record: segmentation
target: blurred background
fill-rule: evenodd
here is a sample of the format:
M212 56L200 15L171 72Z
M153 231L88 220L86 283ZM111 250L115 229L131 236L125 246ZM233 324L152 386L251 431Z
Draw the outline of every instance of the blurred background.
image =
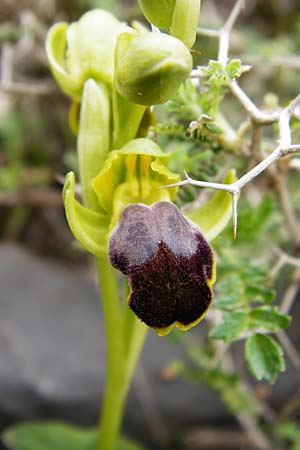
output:
M104 359L104 341L101 307L95 286L93 262L74 240L66 224L61 196L62 180L69 169L77 172L76 138L68 128L69 99L61 93L52 78L47 63L44 47L47 30L55 21L74 21L88 9L98 7L108 9L124 21L143 20L136 0L0 0L0 428L21 420L49 418L66 420L76 424L91 425L96 424L105 374ZM128 434L148 444L150 449L183 448L177 443L185 439L187 449L235 449L247 444L240 435L236 447L226 447L226 438L232 443L233 436L221 437L217 444L214 440L214 426L229 431L235 427L235 421L214 392L203 386L172 377L166 366L170 359L185 357L184 347L174 338L160 339L151 332L129 397L124 427ZM232 35L230 57L240 57L244 63L254 65L252 77L246 77L243 88L259 104L265 92L276 92L283 103L300 92L300 0L249 0ZM201 27L219 28L235 3L231 0L203 0ZM199 63L204 64L217 56L216 40L200 37L197 43ZM287 394L291 381L289 377L279 383L274 405L281 403ZM189 430L202 425L201 438L189 438ZM231 121L239 120L239 111L232 110ZM198 439L207 442L198 448ZM261 386L268 392L270 386Z

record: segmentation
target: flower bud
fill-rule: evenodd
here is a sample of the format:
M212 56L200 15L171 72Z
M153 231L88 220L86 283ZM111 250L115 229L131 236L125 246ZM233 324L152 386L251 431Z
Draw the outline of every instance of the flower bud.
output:
M116 64L116 86L119 93L127 99L137 104L146 105L160 104L165 102L174 96L182 83L189 75L192 69L192 58L190 52L181 41L171 36L161 33L153 33L149 32L140 35L136 35L129 41L126 49L124 49L117 59Z
M77 21L69 25L64 22L55 24L49 31L46 44L46 50L51 69L56 80L64 92L75 100L80 101L83 87L86 80L91 78L98 82L104 83L112 89L114 73L114 53L117 36L124 27L113 15L106 11L100 9L96 9L86 13Z
M140 7L143 13L149 22L158 27L170 29L169 30L171 34L184 42L187 47L192 47L195 41L200 12L200 8L201 0L139 0Z

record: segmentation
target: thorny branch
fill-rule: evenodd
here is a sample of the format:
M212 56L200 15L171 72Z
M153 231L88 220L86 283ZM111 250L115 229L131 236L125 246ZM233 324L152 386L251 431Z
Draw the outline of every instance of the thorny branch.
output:
M236 236L237 226L237 204L239 195L243 187L268 168L274 162L283 157L300 151L300 145L292 145L292 139L290 125L290 119L300 101L300 94L283 110L276 110L271 113L267 113L259 109L246 94L234 79L229 86L231 92L250 116L247 125L252 124L253 131L251 149L258 163L238 180L231 184L214 183L194 180L185 172L186 179L175 184L179 186L187 184L198 186L224 190L232 195L233 221L234 238ZM244 1L237 0L234 7L225 24L220 30L198 29L199 34L217 38L219 42L218 60L223 66L227 65L230 40L230 33L239 13L244 5ZM273 275L279 271L284 265L288 264L295 267L292 283L287 289L283 296L279 309L284 313L288 313L299 291L300 267L300 259L288 255L280 250L276 250L279 259L273 269ZM275 183L280 203L286 216L287 226L290 232L293 243L297 245L299 241L299 226L296 222L285 184L276 172L272 169L271 174ZM261 127L265 125L271 125L278 122L279 130L279 141L277 146L267 157L263 157L260 152L260 145ZM300 355L285 331L279 331L276 335L296 370L298 374L300 370ZM248 423L246 415L246 422L237 417L243 427L255 441L259 449L269 448L269 444L256 423ZM191 77L196 80L201 77L201 71L197 69L192 71Z
M52 81L32 82L17 82L13 81L14 63L14 47L10 44L4 44L2 47L2 51L0 65L1 70L0 77L0 93L2 92L6 94L29 95L51 95L59 91Z
M237 208L238 198L242 188L270 166L272 163L285 156L293 153L300 152L300 145L291 145L292 139L291 132L289 124L291 116L295 108L300 102L300 94L284 109L280 112L276 111L270 114L265 113L261 111L257 107L240 87L234 79L230 84L230 88L232 92L250 115L253 123L261 125L267 125L279 122L279 144L269 155L243 176L232 184L226 184L209 182L194 180L185 172L186 179L177 183L168 185L163 187L170 187L188 185L217 189L226 191L232 195L233 227L234 238L236 237L237 227ZM226 65L228 58L230 35L233 26L241 10L244 6L244 0L237 0L234 7L225 24L220 30L216 30L198 29L198 33L219 38L219 44L218 61ZM191 77L196 78L201 76L201 72L197 69L192 71Z

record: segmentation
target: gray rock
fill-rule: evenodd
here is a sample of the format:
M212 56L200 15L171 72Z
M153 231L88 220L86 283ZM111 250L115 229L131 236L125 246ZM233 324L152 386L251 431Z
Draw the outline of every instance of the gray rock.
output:
M96 286L86 273L73 272L58 264L39 259L20 248L8 245L1 245L0 253L0 427L18 419L52 418L68 420L83 425L93 425L97 422L105 375L105 340L100 302ZM144 441L163 441L166 435L182 430L185 426L214 421L223 421L229 417L216 395L207 388L180 380L166 381L161 376L161 371L170 359L183 357L184 353L179 345L174 345L170 339L157 336L150 330L138 371L128 398L124 427L125 432ZM286 399L296 386L289 376L281 376L279 382L279 393L276 399Z
M96 424L105 376L105 341L100 301L95 283L88 279L87 273L72 272L57 264L42 260L20 248L8 245L1 245L0 250L0 396L1 423L6 423L11 418L31 419L40 417L61 418L85 425ZM161 435L189 424L224 417L225 412L216 395L205 389L180 380L168 381L162 379L161 372L168 360L182 356L182 350L167 338L158 337L150 330L144 350L138 375L129 395L124 428L139 436L153 434L151 428L161 428Z

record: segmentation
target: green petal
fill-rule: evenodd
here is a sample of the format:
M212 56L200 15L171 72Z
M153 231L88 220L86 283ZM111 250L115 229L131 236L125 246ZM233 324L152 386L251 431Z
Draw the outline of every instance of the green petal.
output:
M139 138L131 140L118 151L123 154L141 154L156 157L162 158L166 160L169 158L169 155L163 152L157 144L151 140L146 138Z
M175 183L181 180L179 175L175 173L170 171L162 161L158 159L155 159L151 164L151 168L162 177L165 177L166 180L170 180L169 184ZM178 187L174 187L174 188L163 189L159 189L163 192L167 190L169 194L171 200L174 200L178 191ZM166 154L167 158L168 157L170 156Z
M176 0L170 30L171 34L184 42L187 47L191 48L195 42L197 29L199 21L200 10L201 0Z
M46 52L53 75L64 93L75 99L80 100L81 87L79 82L68 73L65 69L66 36L68 24L64 22L60 22L51 27L48 33L46 43Z
M110 219L108 215L95 212L82 206L75 198L75 177L73 172L69 172L66 177L63 194L66 216L71 230L75 238L81 243L84 248L94 255L102 257L106 254L106 235L108 230Z
M113 213L113 204L116 191L126 180L126 174L129 168L126 168L125 160L127 155L139 155L147 157L151 157L151 164L149 170L149 182L151 185L151 196L148 197L149 202L153 202L164 199L174 199L178 188L174 188L169 190L159 189L159 187L167 184L176 183L180 178L178 174L170 172L166 166L169 158L169 155L162 152L158 145L149 139L143 138L138 138L129 142L119 150L112 151L106 160L100 173L93 179L92 186L98 197L100 205L103 209L111 214ZM135 198L130 193L130 189L126 189L126 196L127 200L124 205L131 202L145 202L146 198ZM125 200L125 191L122 191L124 195ZM129 200L131 195L131 201Z
M85 84L82 99L80 114L78 141L78 148L80 171L81 182L83 189L83 193L84 203L93 209L97 210L99 206L97 198L91 185L91 180L98 174L102 167L108 153L110 146L110 100L107 88L103 85L97 84L93 79L89 79Z
M200 208L185 214L188 218L197 224L203 232L209 241L213 240L217 235L221 233L232 216L232 195L225 191L219 190L211 197L209 201ZM236 179L235 171L231 169L227 174L222 182L223 184L232 184Z

